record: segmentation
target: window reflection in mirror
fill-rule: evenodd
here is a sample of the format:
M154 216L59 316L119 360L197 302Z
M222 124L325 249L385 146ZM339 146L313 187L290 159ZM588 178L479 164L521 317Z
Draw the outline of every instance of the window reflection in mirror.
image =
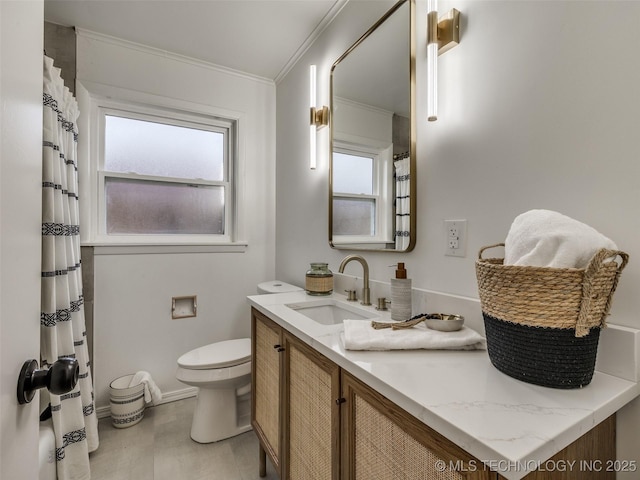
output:
M393 202L388 149L377 149L362 145L357 146L336 142L333 148L334 177L333 190L333 230L334 238L339 236L341 241L354 243L372 241L383 243L393 242Z
M334 63L331 72L331 171L329 213L330 244L335 248L397 251L410 251L415 243L415 167L413 109L414 87L413 20L414 0L401 0L392 8Z

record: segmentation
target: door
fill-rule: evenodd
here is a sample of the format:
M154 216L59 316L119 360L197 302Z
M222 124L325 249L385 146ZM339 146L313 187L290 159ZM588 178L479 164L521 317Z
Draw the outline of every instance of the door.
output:
M16 391L18 376L23 363L30 358L39 359L41 215L43 37L43 0L26 2L0 2L0 266L0 373L0 479L38 479L38 395L27 405L18 405Z
M286 467L285 480L337 480L339 476L340 452L339 447L340 433L340 370L338 366L293 336L285 333L284 421L284 463Z
M488 480L496 478L496 474L484 468L483 464L456 445L424 424L378 393L346 372L342 372L342 391L346 401L343 406L342 428L343 436L343 480L368 480L374 478L399 478L410 480L438 479L443 480Z
M268 455L276 471L281 474L280 446L281 442L281 360L284 349L281 328L271 320L256 310L252 308L252 425L260 441L260 476L264 477L266 473L266 455Z

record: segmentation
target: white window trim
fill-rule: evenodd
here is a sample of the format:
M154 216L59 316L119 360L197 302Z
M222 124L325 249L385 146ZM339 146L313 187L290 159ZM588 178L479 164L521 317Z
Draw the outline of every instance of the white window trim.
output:
M373 145L364 145L338 140L334 140L333 151L354 155L365 155L373 157L373 173L374 195L347 194L333 191L333 198L375 199L376 207L376 235L333 235L333 241L334 245L353 244L360 244L367 245L392 243L394 225L392 212L385 208L379 208L384 205L391 205L393 201L393 178L391 169L393 168L392 155L392 145L381 147Z
M147 244L160 243L189 242L192 238L209 240L213 243L230 243L232 238L233 220L233 162L234 150L233 145L234 123L225 119L215 119L216 126L201 122L199 118L195 118L182 114L171 114L167 117L165 112L145 107L132 107L118 108L98 106L98 124L99 148L97 165L98 187L97 201L98 205L98 238L106 237L112 243L142 243ZM193 128L195 127L214 132L227 133L226 160L224 168L226 181L214 181L179 178L175 177L165 177L106 171L104 153L104 139L101 133L105 131L105 120L108 115ZM165 183L197 184L201 185L220 186L225 187L225 204L231 206L231 211L226 211L224 228L225 234L221 235L115 235L106 233L106 225L105 182L106 178L119 178L157 181Z
M175 246L182 252L225 251L238 252L238 247L246 247L248 243L244 240L245 228L242 214L245 210L242 181L244 170L244 155L242 131L243 113L216 108L208 106L85 81L77 83L77 95L81 113L78 122L81 133L78 146L78 171L80 183L81 244L85 246L110 247L135 247L132 251L143 253L146 245L148 253L175 251L173 247L167 250L166 246ZM199 123L206 126L208 118L233 125L234 135L229 135L230 163L227 182L233 187L227 190L231 207L225 219L225 235L107 235L104 228L103 204L104 173L100 171L98 161L102 162L103 143L102 139L104 111L122 111L167 118L176 125L182 120L190 124ZM174 179L184 183L186 179ZM144 175L136 177L144 180ZM163 178L165 182L173 179Z

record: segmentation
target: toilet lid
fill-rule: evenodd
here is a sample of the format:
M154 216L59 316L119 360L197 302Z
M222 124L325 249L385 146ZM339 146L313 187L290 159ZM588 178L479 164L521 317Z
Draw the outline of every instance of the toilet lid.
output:
M178 360L178 365L183 368L190 369L204 369L223 368L238 365L250 361L251 357L251 340L248 338L238 339L218 342L195 349L181 356Z

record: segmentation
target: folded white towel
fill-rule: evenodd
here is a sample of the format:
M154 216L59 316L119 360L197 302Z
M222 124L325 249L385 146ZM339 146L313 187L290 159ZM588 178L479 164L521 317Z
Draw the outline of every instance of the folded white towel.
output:
M379 350L424 349L469 350L482 349L486 348L485 340L480 334L465 326L460 330L453 332L443 332L430 329L423 323L407 329L374 329L371 325L371 320L352 320L346 319L344 323L344 340L345 348L349 350Z
M154 405L158 405L162 399L162 393L153 380L151 376L148 372L144 371L138 371L133 377L129 383L129 387L136 386L134 385L144 384L144 396L146 404L151 402Z
M546 210L531 210L516 217L512 224L505 241L505 252L504 265L532 266L562 268L585 268L595 253L603 248L617 250L616 244L593 228L585 224L557 212Z

